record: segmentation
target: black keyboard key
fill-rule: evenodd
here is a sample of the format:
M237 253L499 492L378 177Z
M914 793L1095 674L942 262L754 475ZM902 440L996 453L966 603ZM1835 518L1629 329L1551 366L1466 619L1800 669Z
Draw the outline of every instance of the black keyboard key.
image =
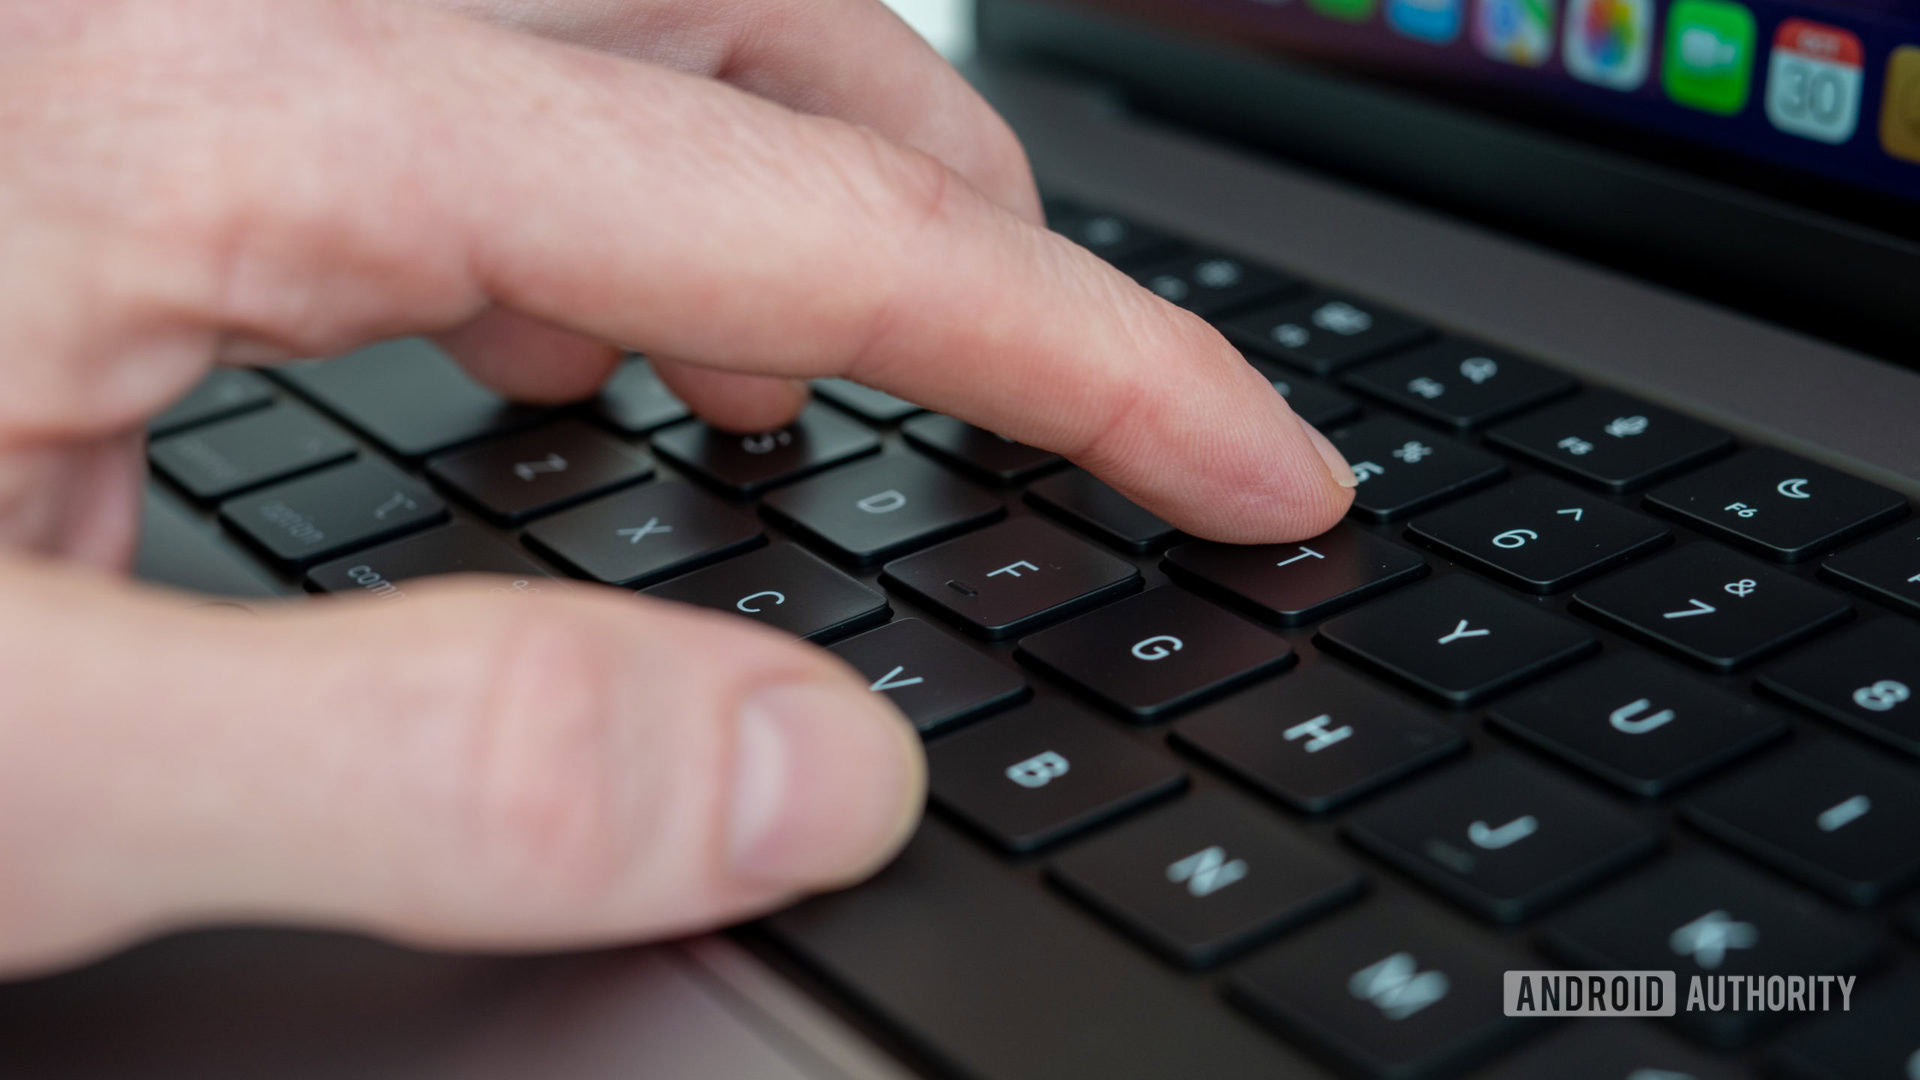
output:
M309 565L422 528L447 517L446 505L425 487L380 461L360 460L228 501L220 507L220 518L283 564Z
M1822 563L1822 573L1883 603L1889 604L1910 615L1920 616L1920 529L1902 528L1842 552Z
M266 381L254 372L220 368L208 375L163 412L149 421L147 429L150 436L161 437L201 424L236 415L271 404L274 396Z
M885 621L890 609L885 597L793 544L776 544L643 590L644 595L733 613L814 641L827 641Z
M900 452L856 463L771 493L762 504L765 514L846 560L863 566L952 536L1004 516L1002 501L918 456Z
M1122 269L1141 262L1157 259L1177 249L1180 244L1169 235L1110 213L1082 211L1068 211L1049 218L1051 228Z
M1178 530L1085 471L1075 468L1036 482L1026 493L1025 500L1112 546L1137 553L1153 551L1179 535Z
M845 379L830 378L816 380L811 384L815 393L836 405L870 422L877 423L891 423L922 411L921 407L892 395Z
M1481 426L1572 391L1577 384L1565 374L1480 343L1460 338L1447 338L1403 354L1360 367L1343 377L1345 384L1434 421L1464 430Z
M477 384L449 357L425 339L411 338L382 343L334 359L290 365L276 370L283 380L394 454L411 458L425 457L477 439L528 427L551 415L545 410L511 403Z
M1021 483L1063 465L1065 460L1056 454L1018 443L955 418L937 414L924 414L905 421L901 429L909 443L943 461L960 469L985 482L1003 486Z
M1743 769L1691 798L1681 810L1693 826L1843 902L1864 906L1880 902L1920 881L1920 846L1914 831L1920 820L1920 773L1861 746L1831 738L1808 738Z
M1541 1030L1538 1022L1504 1017L1500 1002L1504 970L1527 967L1524 961L1457 922L1406 898L1380 899L1336 915L1254 956L1230 983L1232 999L1351 1074L1367 1077L1406 1078L1453 1074L1502 1047Z
M1785 721L1749 698L1735 695L1639 652L1613 653L1506 699L1491 710L1489 721L1510 734L1602 780L1638 795L1659 796L1745 755L1788 733Z
M1346 836L1467 908L1497 923L1523 921L1654 853L1661 841L1657 827L1512 754L1479 758L1386 797L1351 817L1345 827Z
M842 462L878 451L879 439L870 429L834 410L815 404L808 406L794 422L778 430L744 435L722 431L699 421L678 425L656 432L651 441L656 452L698 478L736 496L752 496L774 486L798 480Z
M581 575L606 584L640 587L761 545L765 533L757 521L686 483L657 482L630 489L537 522L524 535L526 543Z
M859 1004L876 1022L929 1057L943 1075L1015 1080L1113 1080L1124 1077L1193 1077L1208 1080L1268 1080L1315 1075L1313 1064L1174 970L1018 874L937 819L926 823L897 859L861 887L808 900L763 922L772 936Z
M1364 880L1350 862L1311 843L1268 813L1224 794L1196 793L1082 844L1054 860L1049 873L1055 882L1173 962L1195 968L1210 966L1281 931L1304 922L1358 896Z
M1254 365L1287 401L1290 407L1301 420L1314 427L1324 429L1348 420L1359 411L1353 400L1312 379L1285 373L1273 365L1255 361Z
M665 384L645 361L633 358L620 367L609 379L588 407L593 414L616 430L629 435L640 435L691 416L690 410Z
M1319 294L1263 308L1223 320L1219 328L1233 342L1250 353L1324 375L1369 358L1417 343L1432 332L1411 318L1352 297Z
M1574 601L1585 611L1704 666L1725 670L1741 667L1849 617L1850 606L1830 592L1713 544L1695 543L1577 590Z
M930 733L1022 700L1031 693L1018 671L959 643L921 620L904 617L831 646L831 650L869 681L874 692L883 693L923 733Z
M1450 727L1330 663L1318 663L1280 681L1249 690L1201 710L1176 724L1171 737L1176 745L1200 755L1269 796L1305 813L1319 813L1338 807L1463 750L1467 742Z
M1778 450L1753 448L1656 489L1647 495L1648 506L1682 519L1703 531L1784 562L1799 561L1826 550L1851 537L1905 515L1908 504L1898 493Z
M1914 1080L1920 1072L1920 968L1910 966L1885 981L1855 986L1849 998L1843 998L1837 988L1830 988L1824 1006L1834 1014L1812 1020L1785 1038L1777 1050L1774 1063L1793 1080L1854 1080L1882 1077L1892 1080Z
M500 523L516 523L646 479L654 470L647 457L577 420L562 421L462 450L431 460L427 472L436 480L455 491Z
M1845 631L1799 652L1767 670L1758 681L1762 688L1816 714L1920 758L1920 625L1894 618L1884 618Z
M1237 257L1213 252L1187 252L1132 269L1134 279L1161 298L1208 318L1256 304L1267 303L1301 289L1301 285L1294 279L1269 268L1251 264Z
M979 636L992 640L1014 637L1139 588L1143 578L1134 566L1034 518L1018 518L885 564L882 581L930 605Z
M1137 721L1150 721L1189 707L1281 669L1295 661L1287 640L1173 586L1163 586L1113 603L1021 640L1016 655L1076 687L1084 694Z
M1326 647L1372 665L1426 693L1457 706L1469 705L1524 681L1536 678L1575 660L1598 647L1594 636L1585 629L1463 575L1453 574L1411 588L1330 621L1320 629L1319 640Z
M336 428L293 405L280 405L199 427L186 433L154 441L149 448L149 458L156 469L198 499L217 499L351 458L356 452L355 443Z
M1549 925L1543 942L1570 968L1585 970L1672 970L1683 988L1692 976L1812 976L1855 974L1872 964L1879 946L1864 927L1835 913L1810 896L1791 889L1727 859L1700 851L1676 855L1587 900ZM1738 1047L1783 1018L1783 1014L1757 1010L1691 1011L1681 1008L1674 1021L1691 1035L1722 1047Z
M1631 1021L1610 1017L1574 1022L1525 1047L1477 1076L1478 1080L1609 1080L1751 1080L1751 1073L1739 1062L1709 1054L1660 1029L1650 1021Z
M1358 482L1352 512L1357 516L1380 522L1390 521L1493 482L1506 474L1508 468L1501 459L1483 450L1434 434L1414 424L1393 417L1377 416L1328 434L1330 439L1351 464Z
M1541 475L1528 476L1419 517L1409 525L1409 535L1516 588L1542 594L1557 591L1669 543L1672 533L1658 522Z
M1170 576L1205 591L1215 593L1270 620L1289 626L1319 621L1332 612L1427 574L1426 561L1409 549L1375 536L1344 522L1328 532L1305 543L1247 546L1193 540L1169 550L1163 564Z
M1690 418L1613 391L1591 389L1563 402L1555 403L1488 430L1488 440L1582 481L1617 493L1635 489L1729 450L1734 442L1728 433Z
M307 588L317 592L336 593L362 592L387 600L403 600L408 594L402 586L410 580L437 575L474 573L503 576L495 591L508 595L539 593L551 576L520 552L489 531L471 523L459 522L410 536L311 568L306 577Z
M1032 851L1182 788L1187 779L1173 758L1125 735L1105 722L1058 701L1043 701L980 722L937 741L928 748L929 785L933 802L1012 852Z

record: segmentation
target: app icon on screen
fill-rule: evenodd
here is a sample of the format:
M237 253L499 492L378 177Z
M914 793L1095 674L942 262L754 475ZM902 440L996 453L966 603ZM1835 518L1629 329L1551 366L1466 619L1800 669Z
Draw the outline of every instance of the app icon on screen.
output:
M1479 0L1474 21L1474 39L1479 50L1490 58L1523 66L1536 67L1545 63L1551 55L1554 34L1555 0Z
M1652 0L1571 0L1566 15L1563 40L1564 62L1570 73L1586 83L1629 92L1643 85L1649 73L1652 48L1653 18Z
M1727 116L1739 113L1749 98L1756 34L1755 20L1749 8L1729 0L1677 0L1668 14L1662 80L1668 96L1678 104Z
M1389 25L1403 36L1435 44L1447 44L1457 39L1462 29L1464 0L1388 0L1386 15Z
M1847 142L1857 129L1864 76L1864 51L1859 38L1847 30L1792 17L1782 22L1775 34L1769 61L1765 104L1767 116L1775 128L1787 133L1833 144Z
M1378 0L1308 0L1310 6L1323 14L1349 21L1363 21L1371 17L1377 6Z
M1920 164L1920 46L1904 45L1894 51L1889 61L1886 77L1886 88L1881 119L1881 137L1883 146L1890 155Z

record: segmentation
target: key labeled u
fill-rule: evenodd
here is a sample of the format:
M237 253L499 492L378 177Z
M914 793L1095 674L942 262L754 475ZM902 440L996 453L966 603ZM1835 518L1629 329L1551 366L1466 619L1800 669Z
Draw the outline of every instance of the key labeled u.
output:
M1632 735L1645 734L1663 726L1676 718L1673 709L1664 709L1647 716L1639 716L1651 707L1650 699L1642 698L1613 710L1609 717L1611 726L1622 733Z

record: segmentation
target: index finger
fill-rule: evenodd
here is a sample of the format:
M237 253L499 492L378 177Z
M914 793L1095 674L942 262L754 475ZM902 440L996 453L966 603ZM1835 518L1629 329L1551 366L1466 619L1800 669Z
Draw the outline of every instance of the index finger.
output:
M1076 460L1180 529L1242 543L1302 538L1332 526L1352 497L1282 398L1207 324L1149 294L1086 251L1009 213L931 156L899 146L869 129L804 114L712 81L409 6L316 4L276 9L276 23L301 13L354 47L307 47L249 60L237 91L231 74L211 71L224 106L218 126L155 123L129 132L124 155L222 181L221 198L204 202L211 237L196 273L176 273L168 312L195 310L213 340L239 333L303 356L333 353L375 337L449 328L494 304L581 334L725 371L789 377L847 376ZM354 148L354 169L337 168L341 146ZM303 109L291 114L274 104L298 96ZM114 207L69 206L74 218ZM60 188L50 198L85 199L87 194Z

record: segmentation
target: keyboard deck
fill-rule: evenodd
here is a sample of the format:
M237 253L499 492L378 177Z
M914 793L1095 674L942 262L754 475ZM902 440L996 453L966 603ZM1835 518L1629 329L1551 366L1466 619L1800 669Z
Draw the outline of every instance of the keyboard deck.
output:
M828 646L890 696L927 739L934 812L898 862L870 883L769 918L740 934L929 1072L975 1077L1583 1076L1641 1079L1751 1075L1920 1077L1920 532L1899 494L1650 403L1392 309L1096 210L1050 201L1053 226L1219 326L1309 421L1327 431L1363 479L1348 521L1305 543L1234 548L1189 539L1061 459L842 380L816 383L816 402L788 429L744 438L706 429L635 358L592 404L556 411L510 405L475 386L431 346L409 340L266 373L220 371L151 427L154 472L175 497L217 517L284 584L404 601L409 580L454 570L501 573L503 595L568 576L739 613ZM1656 1021L1549 1022L1501 1015L1501 972L1554 966L1725 975L1859 975L1850 1011L1802 1016L1707 1011Z

